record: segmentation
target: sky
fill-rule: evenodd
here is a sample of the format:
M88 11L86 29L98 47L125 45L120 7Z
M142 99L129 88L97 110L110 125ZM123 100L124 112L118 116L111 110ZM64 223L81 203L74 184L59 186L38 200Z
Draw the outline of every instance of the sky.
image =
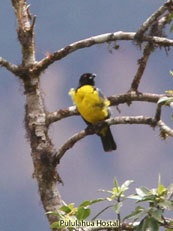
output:
M162 140L159 135L159 129L153 129L149 126L139 125L119 125L110 127L118 147L117 151L110 153L105 153L102 149L101 142L96 135L87 137L79 142L65 154L58 169L65 185L57 185L65 202L78 204L87 199L91 200L103 196L97 189L111 189L113 185L113 179L115 175L121 184L126 180L135 180L129 192L134 192L135 187L145 186L151 188L156 187L159 173L161 174L162 183L166 186L172 183L173 172L172 167L173 158L172 153L172 139ZM30 146L26 136L24 121L25 96L23 92L23 86L17 78L1 67L0 72L0 183L0 231L35 231L39 230L46 231L50 229L40 201L36 180L32 178L33 170ZM53 52L73 42L99 34L118 31L136 31L145 20L161 5L164 1L134 0L129 1L113 0L92 0L38 1L29 0L31 13L37 16L35 32L36 40L36 54L37 60L41 60L47 53ZM96 83L106 96L127 92L137 69L137 61L141 56L141 50L132 43L133 42L118 42L120 49L110 51L111 45L103 44L80 50L55 63L42 74L41 79L42 94L48 111L52 112L73 105L67 91L72 87L76 87L80 75L86 72L93 72L97 74ZM143 92L164 93L165 90L171 90L173 83L169 73L172 68L172 62L173 56L170 52L168 57L164 49L157 49L151 56L143 77L139 90ZM0 26L1 30L0 43L0 56L16 64L21 64L21 51L16 32L17 22L10 1L3 1L0 8ZM60 121L51 125L49 133L57 150L71 135L87 127L79 116L74 116ZM119 106L121 113L112 107L112 116L135 115L142 115L153 116L157 105L135 102L130 107L123 105ZM163 117L165 122L172 127L171 116L172 112L170 108L163 108ZM106 219L116 219L115 213L109 211L101 218ZM129 201L122 212L127 215L125 211L131 211L133 205ZM105 206L101 204L93 211L93 217L97 211ZM171 33L169 38L173 37Z

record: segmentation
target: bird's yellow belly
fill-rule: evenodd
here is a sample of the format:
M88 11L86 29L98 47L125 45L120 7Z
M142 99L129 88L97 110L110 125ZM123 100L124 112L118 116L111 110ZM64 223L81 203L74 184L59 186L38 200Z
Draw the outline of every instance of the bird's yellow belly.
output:
M72 92L70 93L73 99L73 100L77 107L79 112L84 119L90 123L94 124L105 119L107 116L108 118L108 107L110 103L107 99L101 98L96 90L92 87L88 85L78 89L77 92Z

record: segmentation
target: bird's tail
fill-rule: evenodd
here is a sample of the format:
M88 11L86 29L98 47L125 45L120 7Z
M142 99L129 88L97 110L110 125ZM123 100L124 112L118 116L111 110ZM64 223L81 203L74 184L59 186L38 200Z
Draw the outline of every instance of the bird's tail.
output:
M102 144L105 152L109 152L117 149L117 147L113 137L109 126L104 127L101 131L100 133L99 131L99 135L101 138Z

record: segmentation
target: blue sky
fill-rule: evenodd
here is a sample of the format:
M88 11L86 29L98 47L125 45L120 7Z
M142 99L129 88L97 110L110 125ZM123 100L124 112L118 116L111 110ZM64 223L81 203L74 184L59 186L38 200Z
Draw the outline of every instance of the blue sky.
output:
M172 139L168 137L167 141L160 140L158 128L154 130L149 127L140 125L120 125L111 127L118 147L117 152L105 153L97 136L90 136L77 143L74 148L66 153L58 169L64 182L64 186L58 185L60 191L64 200L68 203L74 202L78 204L87 199L92 199L103 196L96 190L100 188L108 189L112 187L113 177L116 176L121 183L129 178L135 180L134 188L143 185L150 187L156 187L159 172L162 177L163 184L168 185L172 182L172 163L173 159L172 152ZM0 156L0 231L19 231L25 229L25 231L48 230L49 226L43 211L37 188L37 182L32 178L33 168L30 152L31 152L24 125L24 114L25 98L22 85L12 74L1 68L0 73ZM51 0L31 1L27 2L31 5L31 12L37 16L35 33L36 41L37 60L43 58L47 52L52 52L65 46L75 41L99 34L121 30L126 31L136 31L144 20L164 2L159 0L155 1L133 0L129 1L99 0L73 0L59 1ZM68 92L71 87L76 87L79 76L85 72L92 72L97 73L97 86L102 89L106 96L126 92L129 88L137 67L137 61L141 56L141 51L130 42L119 42L120 49L109 53L107 44L98 45L75 52L51 66L41 77L41 87L47 110L52 111L72 105ZM158 49L150 58L141 83L139 90L145 92L162 93L166 90L172 88L173 83L169 73L172 68L173 54L167 56L164 49ZM21 49L17 40L16 29L17 25L13 10L9 1L5 1L1 4L0 13L0 26L1 30L0 43L0 56L16 64L21 64ZM49 133L57 149L68 137L84 128L85 124L81 118L77 117L68 118L52 125ZM153 115L156 107L151 104L141 103L134 103L129 107L125 105L120 105L121 115ZM171 109L165 108L163 114L165 122L172 127L172 123L170 119ZM107 212L103 218L115 219L115 213ZM116 109L112 108L113 117L119 115ZM130 211L132 205L128 204L123 213L127 210Z

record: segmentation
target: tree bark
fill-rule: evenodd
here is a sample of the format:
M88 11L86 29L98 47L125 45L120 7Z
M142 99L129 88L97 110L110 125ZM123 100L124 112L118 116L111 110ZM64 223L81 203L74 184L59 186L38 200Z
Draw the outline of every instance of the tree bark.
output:
M18 68L19 70L15 72L23 83L24 87L24 92L26 96L25 117L25 123L28 135L29 140L31 145L31 153L33 161L34 167L34 172L33 176L37 179L39 191L41 199L45 212L52 211L56 211L57 209L62 203L61 197L57 187L57 181L61 181L59 176L52 162L53 157L56 153L53 145L48 135L48 127L46 117L46 111L45 106L43 100L41 96L40 83L40 77L38 73L33 73L33 69L36 64L35 51L34 30L34 26L36 17L31 15L29 11L29 5L27 5L25 0L12 0L12 4L15 12L18 24L17 32L19 41L21 45L22 49L22 64ZM48 219L50 224L57 220L57 217L47 214Z

